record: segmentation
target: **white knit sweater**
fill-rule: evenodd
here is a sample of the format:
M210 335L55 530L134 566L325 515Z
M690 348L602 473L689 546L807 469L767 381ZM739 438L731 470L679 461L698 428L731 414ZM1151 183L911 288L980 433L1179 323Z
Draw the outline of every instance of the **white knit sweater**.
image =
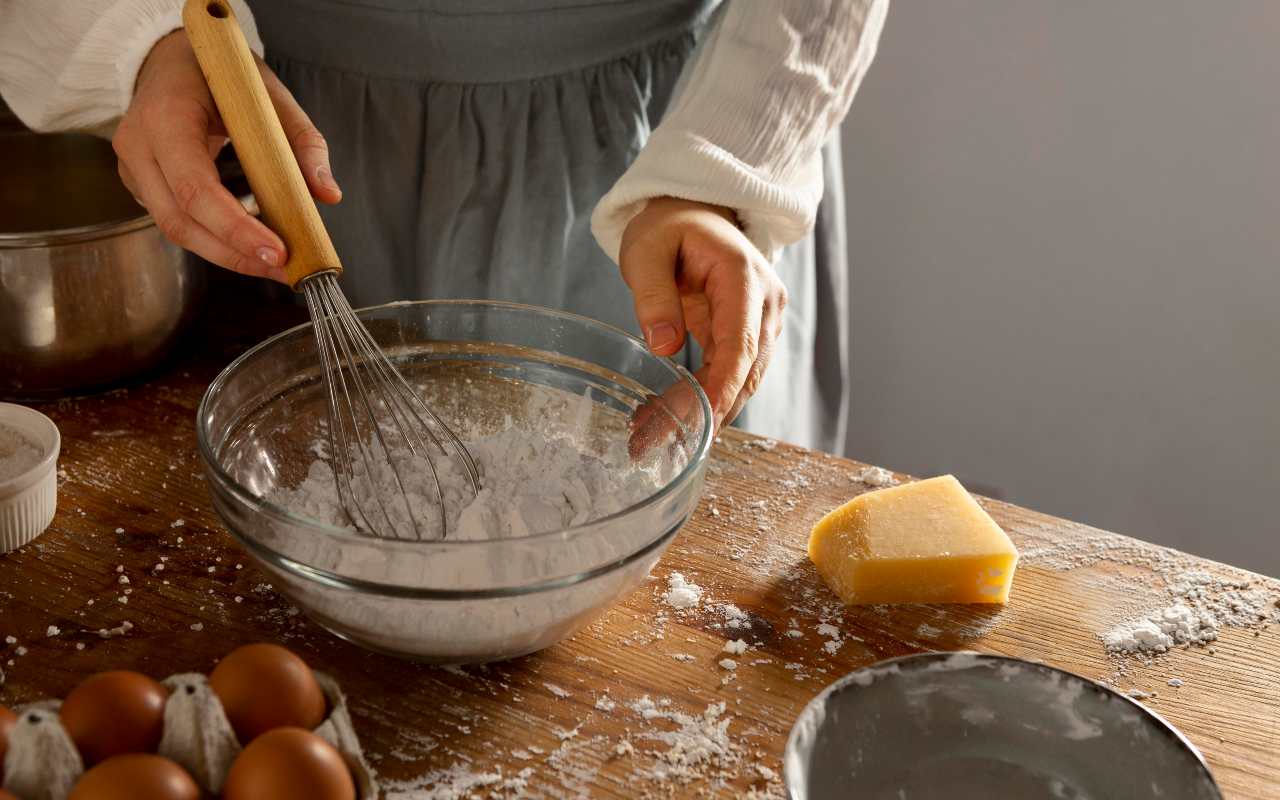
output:
M596 206L591 228L603 249L616 261L623 230L650 198L668 195L734 208L748 236L770 260L782 246L802 238L812 226L822 190L820 147L847 111L856 90L872 60L889 0L729 0L685 76L676 100L630 168ZM26 126L43 131L78 129L109 135L130 102L137 72L154 42L179 26L182 0L0 0L0 94ZM253 19L243 0L232 0L252 49L264 52Z

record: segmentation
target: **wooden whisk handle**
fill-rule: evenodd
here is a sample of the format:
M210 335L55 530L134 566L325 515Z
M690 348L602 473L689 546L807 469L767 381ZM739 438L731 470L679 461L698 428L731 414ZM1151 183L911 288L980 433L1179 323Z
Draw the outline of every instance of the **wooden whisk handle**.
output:
M185 30L260 208L264 222L281 237L289 251L284 268L291 286L296 290L304 279L320 271L343 269L270 98L256 62L228 0L187 0L183 12Z

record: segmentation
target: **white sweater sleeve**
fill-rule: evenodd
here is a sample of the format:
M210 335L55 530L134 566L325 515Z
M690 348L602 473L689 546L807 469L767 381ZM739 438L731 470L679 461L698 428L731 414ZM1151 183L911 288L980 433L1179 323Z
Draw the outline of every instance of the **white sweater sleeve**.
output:
M153 45L163 36L181 27L182 0L0 0L0 94L22 122L36 131L85 130L109 136L131 100L137 73ZM252 49L261 56L263 49L253 18L243 0L231 0Z
M780 248L803 237L812 228L823 189L820 147L844 116L874 56L889 0L728 0L721 19L714 25L685 78L682 90L629 169L598 204L592 218L592 230L600 245L616 262L625 225L654 197L672 196L734 208L748 237L771 262Z

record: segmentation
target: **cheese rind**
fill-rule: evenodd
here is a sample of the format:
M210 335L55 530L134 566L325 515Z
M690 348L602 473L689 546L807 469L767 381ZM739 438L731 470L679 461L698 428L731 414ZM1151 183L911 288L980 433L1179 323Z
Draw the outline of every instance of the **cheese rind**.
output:
M1006 603L1018 557L1017 550L1004 532L953 476L947 475L862 494L829 513L812 528L807 550L821 577L846 604L893 603Z

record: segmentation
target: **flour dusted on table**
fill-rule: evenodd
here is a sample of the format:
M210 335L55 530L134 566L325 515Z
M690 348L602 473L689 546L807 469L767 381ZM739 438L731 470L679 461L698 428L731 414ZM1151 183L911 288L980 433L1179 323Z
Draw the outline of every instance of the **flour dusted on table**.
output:
M1218 577L1201 570L1190 570L1171 576L1167 590L1175 602L1146 615L1123 622L1101 636L1107 651L1117 654L1157 655L1179 645L1205 645L1215 641L1223 627L1246 628L1280 622L1280 596L1262 581L1235 580Z
M1127 653L1163 653L1179 643L1206 643L1217 638L1218 625L1211 615L1195 611L1183 604L1177 603L1141 618L1122 623L1103 635L1103 641L1109 651Z
M662 598L667 605L678 610L686 610L696 607L701 600L703 593L702 587L687 580L683 574L678 572L672 572L668 579L668 589Z
M553 431L536 432L511 427L493 435L473 438L466 442L481 475L481 491L473 498L469 479L457 460L438 456L430 463L419 457L407 457L398 462L409 504L393 502L380 507L360 461L354 464L353 492L362 499L361 508L385 508L396 531L419 529L427 531L426 539L438 539L440 522L432 465L439 480L447 516L448 539L452 541L511 538L564 529L615 514L651 495L658 485L654 475L630 463L625 441L616 442L599 455L590 454L571 436ZM276 490L272 501L312 520L340 527L351 526L340 500L334 472L328 460L318 457L310 466L307 476L296 488ZM398 497L397 476L389 462L375 460L374 481L383 496ZM385 527L385 520L374 518L374 527Z
M0 482L12 479L26 472L40 462L43 454L40 448L19 431L9 426L0 424Z

